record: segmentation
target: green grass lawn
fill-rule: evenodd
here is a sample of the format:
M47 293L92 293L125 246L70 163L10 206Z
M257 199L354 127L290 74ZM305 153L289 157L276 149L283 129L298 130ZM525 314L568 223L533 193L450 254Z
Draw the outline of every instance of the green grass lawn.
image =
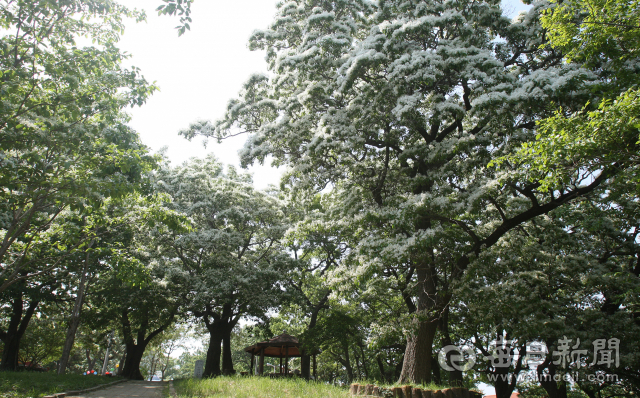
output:
M53 372L42 373L40 372L0 372L0 398L35 398L47 395L74 390L79 390L113 382L120 379L113 377L73 375L58 375Z
M272 379L264 377L218 377L218 378L198 380L194 379L180 380L173 382L179 398L203 397L228 398L346 398L350 397L348 389L320 383L310 382L300 379Z

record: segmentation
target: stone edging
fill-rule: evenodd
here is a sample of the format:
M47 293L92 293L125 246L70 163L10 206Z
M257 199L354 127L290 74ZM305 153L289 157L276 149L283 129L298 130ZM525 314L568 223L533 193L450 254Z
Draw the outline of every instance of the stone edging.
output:
M407 385L400 387L385 388L376 386L371 384L366 385L356 384L351 384L349 390L351 395L367 397L404 398L482 398L482 394L476 391L472 391L465 388L450 388L442 390L424 390Z
M42 397L45 398L64 398L67 396L72 396L89 392L92 392L104 388L109 387L123 382L130 381L127 379L122 379L109 383L103 384L86 389L82 390L74 390L55 394Z

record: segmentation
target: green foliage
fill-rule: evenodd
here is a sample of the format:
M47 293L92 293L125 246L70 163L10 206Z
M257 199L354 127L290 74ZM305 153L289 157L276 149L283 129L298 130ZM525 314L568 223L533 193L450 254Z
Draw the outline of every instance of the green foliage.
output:
M518 386L518 391L523 398L544 398L548 397L548 393L539 385L535 383L525 383ZM588 396L578 388L575 386L567 385L567 398L587 398Z
M640 3L636 1L571 0L560 2L552 2L554 6L545 10L541 17L542 24L547 30L550 44L565 53L568 61L578 63L598 74L598 81L591 86L592 98L579 110L560 109L554 116L539 121L536 140L525 144L516 154L503 158L500 162L511 162L532 180L539 183L541 190L553 190L570 180L622 174L619 178L638 182L638 147L640 140L640 133L638 83L638 57L640 53Z
M636 59L640 54L640 1L584 0L572 0L559 2L554 0L551 7L544 11L541 18L542 24L548 31L548 38L550 43L564 52L569 62L585 63L587 67L595 67L612 62L620 67L628 60Z
M187 216L192 228L188 233L175 232L156 237L161 244L158 260L182 284L190 288L190 308L195 313L213 317L212 312L220 311L228 305L231 310L229 320L235 324L243 316L262 317L269 308L275 307L283 292L280 286L281 272L291 263L279 243L287 228L279 200L271 195L256 190L251 186L249 177L231 171L224 173L223 167L212 155L205 159L192 159L179 167L162 169L157 176L157 185L159 190L171 196L172 201L166 205L171 210Z
M187 379L193 377L195 368L195 362L199 360L205 360L206 356L206 348L202 348L204 349L199 349L193 352L191 351L186 351L181 354L176 360L176 367L167 374L175 379Z
M48 308L41 304L38 315L30 322L29 327L21 340L21 349L19 355L19 363L25 363L29 362L40 367L47 367L55 361L59 360L64 342L66 329L64 319L58 314L54 312L60 308Z
M25 270L35 273L46 270L22 261L34 245L47 240L45 235L59 214L68 209L88 214L108 197L122 197L141 187L143 175L155 165L155 158L149 155L135 132L126 124L130 118L123 111L128 106L141 105L156 88L145 81L137 69L123 69L121 63L128 57L115 46L123 29L123 18L143 18L142 14L130 10L110 0L70 1L62 3L42 0L28 1L2 2L0 6L0 24L7 30L0 39L0 90L3 100L0 110L0 188L0 264L0 291L5 289ZM58 259L70 254L78 245L71 245L60 249ZM92 39L94 47L77 47L78 39ZM91 239L86 236L75 242L80 244Z
M500 173L487 165L498 157L509 155L535 136L535 121L550 115L549 102L577 110L586 102L588 83L596 78L576 65L562 64L562 55L546 44L538 16L547 6L541 2L513 21L503 16L498 1L429 2L396 0L373 2L359 0L330 2L298 0L279 4L274 21L268 28L253 33L249 48L266 51L270 74L249 76L237 99L231 100L223 117L215 122L197 122L181 133L187 137L201 135L222 140L239 130L252 134L240 156L244 166L272 155L276 164L290 166L282 184L304 201L312 204L319 194L330 191L320 200L327 217L312 217L311 226L320 231L338 231L348 244L349 259L327 272L328 283L335 292L365 290L369 297L393 292L401 297L377 324L378 336L394 336L411 344L418 340L410 337L419 330L435 329L447 307L456 300L451 291L452 282L462 278L468 265L512 229L574 198L579 192L592 190L597 184L575 178L563 187L564 202L534 190L516 169ZM407 347L405 380L421 382L432 378L428 371L433 347L424 348L421 354ZM357 301L361 296L344 295L346 301ZM406 303L405 312L398 310L398 304ZM377 311L388 303L380 300Z
M180 36L184 34L186 30L190 30L190 24L192 20L190 16L191 12L191 6L194 0L162 0L165 4L161 5L156 9L159 15L167 15L171 16L178 15L180 18L180 24L174 28L178 30L178 35Z
M510 160L518 162L526 170L532 180L540 183L540 190L546 191L555 189L572 180L586 176L622 172L621 179L640 184L640 176L637 171L640 160L638 149L640 142L640 95L637 89L630 89L613 100L606 99L601 101L596 110L588 110L588 104L583 110L567 115L559 111L552 117L540 121L536 141L525 143L522 147Z

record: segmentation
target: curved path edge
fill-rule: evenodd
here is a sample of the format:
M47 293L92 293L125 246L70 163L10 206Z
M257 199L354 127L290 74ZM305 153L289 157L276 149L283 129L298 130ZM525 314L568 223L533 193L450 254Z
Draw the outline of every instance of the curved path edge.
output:
M115 385L121 383L129 381L129 379L122 379L109 383L103 384L89 388L81 390L73 390L65 392L44 396L43 398L63 398L69 396L75 395L82 394L95 391Z

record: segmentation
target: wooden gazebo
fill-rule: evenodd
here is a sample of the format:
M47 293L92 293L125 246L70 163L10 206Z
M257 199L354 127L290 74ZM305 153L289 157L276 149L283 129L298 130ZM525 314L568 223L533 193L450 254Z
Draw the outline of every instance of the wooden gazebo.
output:
M289 374L289 358L296 357L302 357L303 353L300 347L299 340L293 336L284 333L266 341L257 343L244 349L246 352L251 354L251 374L254 374L255 364L255 357L259 356L257 375L264 375L264 357L280 358L280 374L284 376ZM314 353L313 358L313 363L314 377L316 372L316 357ZM309 375L302 375L308 378ZM283 366L283 358L284 360L284 369Z

